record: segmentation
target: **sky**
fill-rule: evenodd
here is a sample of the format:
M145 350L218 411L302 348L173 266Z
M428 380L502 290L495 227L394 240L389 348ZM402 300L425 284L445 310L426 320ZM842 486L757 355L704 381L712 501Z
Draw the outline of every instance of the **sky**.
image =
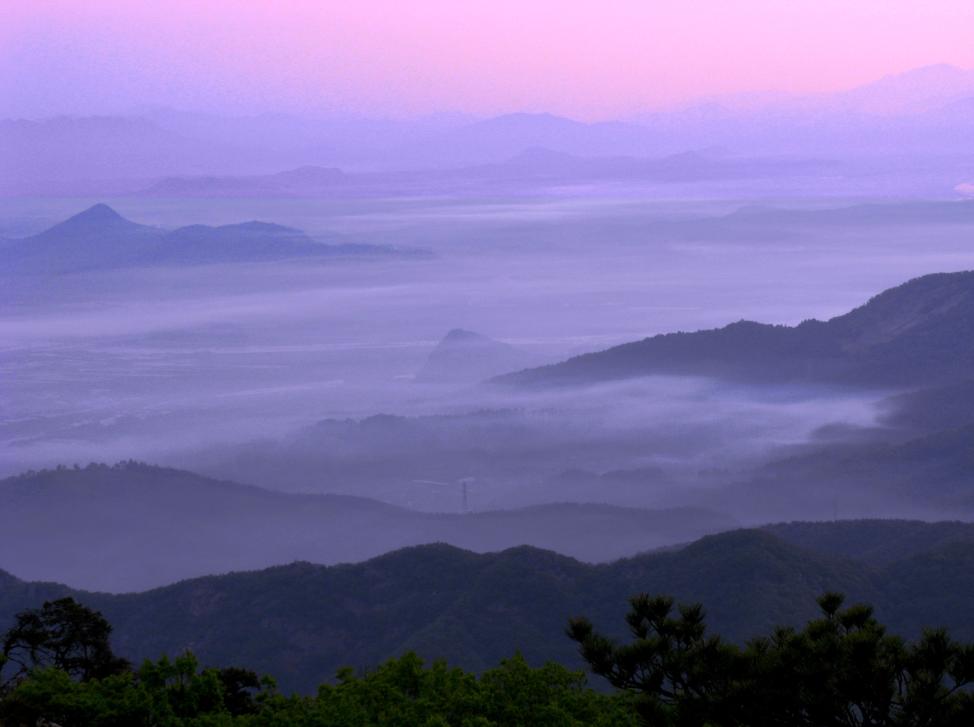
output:
M520 111L544 111L590 120L612 118L728 94L762 93L805 94L842 90L917 67L939 63L974 68L974 2L968 0L390 0L7 0L0 2L0 116L33 118L61 114L127 113L149 106L232 113L351 113L397 117L452 111L483 115Z

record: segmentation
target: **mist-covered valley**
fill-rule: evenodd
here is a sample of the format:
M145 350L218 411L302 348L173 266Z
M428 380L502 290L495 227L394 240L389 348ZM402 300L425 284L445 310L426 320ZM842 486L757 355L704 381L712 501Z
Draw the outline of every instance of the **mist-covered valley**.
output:
M966 359L945 353L958 366L921 370L920 378L833 375L803 376L732 325L721 348L691 348L665 366L548 382L546 373L611 354L619 344L668 333L715 329L743 320L786 326L840 316L886 289L925 274L972 268L973 203L960 200L843 199L669 200L634 187L621 196L610 184L577 192L538 187L534 195L503 198L173 198L121 197L99 202L57 198L5 199L6 228L19 230L3 243L2 470L7 475L56 467L138 460L278 492L353 496L425 513L489 512L565 503L595 503L642 510L694 509L727 524L843 517L957 517L974 505L963 489L964 461L938 474L955 494L930 497L921 484L892 485L908 465L892 463L920 438L941 430L934 422L915 427L903 392L959 381ZM570 554L593 559L692 539L700 532L694 525L623 547L574 548ZM289 557L329 562L381 553L365 544L332 555L293 549ZM774 346L799 367L813 366L810 344L786 340ZM881 311L864 322L880 338L905 322ZM430 526L390 545L459 538ZM461 543L481 551L500 541L486 536ZM541 530L566 533L576 524L555 519ZM920 316L930 306L920 293L906 308ZM954 294L969 297L972 285L962 280ZM162 507L145 517L177 518ZM219 527L220 510L213 510L207 527ZM617 537L610 526L600 533L608 544ZM188 564L183 575L208 572Z
M697 379L648 381L596 392L512 392L479 385L488 377L659 333L717 327L742 318L782 324L843 313L886 287L922 273L965 267L965 224L924 227L925 257L905 265L896 248L913 244L908 229L870 225L863 229L750 223L773 240L741 242L723 213L697 212L693 242L652 230L652 221L687 212L608 200L594 207L591 218L557 214L557 202L475 207L430 220L428 206L416 205L415 218L398 211L398 224L349 233L347 218L323 218L314 225L285 209L253 210L249 214L306 230L318 240L330 228L354 244L426 250L427 256L354 255L313 259L93 269L50 276L39 272L5 276L3 331L5 380L9 383L4 462L7 472L74 460L177 457L190 450L290 435L321 420L389 416L472 415L485 410L513 410L543 419L534 430L552 429L553 440L641 438L633 430L671 429L675 423L700 430L694 449L726 445L720 421L733 421L732 430L768 430L762 437L790 444L836 419L868 424L870 395L825 393L848 401L840 415L814 402L823 392L744 390ZM424 375L427 359L453 329L465 329L507 344L507 353L486 350L459 357ZM634 445L665 453L687 440L659 432ZM172 205L168 227L201 221L191 210ZM146 216L120 202L114 205L130 218L144 223ZM748 431L736 449L753 453L755 431ZM496 357L493 368L474 362Z
M974 6L963 0L837 3L411 2L49 0L0 8L0 727L252 727L283 724L307 727L792 727L974 724L974 106Z

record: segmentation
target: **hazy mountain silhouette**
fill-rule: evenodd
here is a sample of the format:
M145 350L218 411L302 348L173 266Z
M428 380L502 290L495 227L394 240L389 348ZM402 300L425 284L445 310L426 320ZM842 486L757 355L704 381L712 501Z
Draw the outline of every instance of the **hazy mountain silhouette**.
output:
M891 75L846 91L805 96L746 94L742 96L718 97L680 108L636 115L635 119L655 137L660 149L673 151L713 144L731 150L736 154L780 154L866 160L878 152L902 154L906 150L918 155L933 151L955 156L962 148L966 154L972 148L963 131L971 122L974 108L962 109L964 100L974 95L974 71L939 64Z
M158 232L153 228L147 227L127 220L106 204L98 203L41 233L37 237L43 239L81 238L94 234L126 234L136 232Z
M446 334L429 355L425 363L415 377L419 381L434 383L441 382L450 383L479 381L498 374L522 368L530 362L530 356L516 347L464 329L453 329Z
M146 265L252 262L294 258L403 254L410 253L388 247L347 243L334 236L329 244L312 239L300 230L279 225L255 221L221 226L191 225L170 231L138 224L124 218L105 204L98 204L36 235L7 242L0 272L70 272L94 269Z
M105 204L97 204L36 235L20 240L13 240L8 243L0 269L7 268L17 271L65 271L112 265L125 265L149 254L165 236L164 230L138 224L124 218Z
M535 146L575 155L653 157L719 145L737 156L788 156L867 161L878 152L929 156L932 150L955 159L974 150L968 129L974 117L974 71L939 64L889 76L844 92L795 97L753 94L746 97L718 97L684 107L640 114L633 119L586 123L546 113L515 113L477 120L449 114L406 120L335 116L323 119L271 114L249 117L225 117L156 109L145 116L57 117L38 121L0 120L0 195L132 192L160 183L154 193L176 195L182 189L193 196L283 194L294 185L304 188L330 184L322 179L297 183L267 172L299 165L342 166L389 170L423 169L499 163ZM248 175L248 181L232 179L233 175Z
M928 275L879 294L863 306L828 321L808 320L795 327L740 321L719 329L661 335L570 359L565 362L499 377L496 382L519 385L578 384L656 374L679 374L765 382L818 382L878 386L910 386L967 377L974 366L974 271Z
M900 113L918 113L941 108L966 97L974 96L974 70L969 70L946 64L935 64L884 77L878 80L836 95L836 103L861 113L887 114Z
M324 244L312 239L300 230L280 225L256 221L219 226L195 225L179 228L167 234L158 248L147 255L144 261L148 264L165 263L179 263L186 264L268 260L333 255L380 254L391 251L376 246L341 244Z
M43 471L0 481L0 552L17 553L16 572L34 579L66 581L78 586L111 590L130 590L161 585L191 576L261 567L298 560L331 563L360 560L408 545L442 541L477 550L496 550L524 543L552 549L591 561L607 560L733 527L732 520L698 508L652 511L603 506L555 505L463 515L420 513L353 496L288 494L202 477L189 472L132 464Z
M397 171L359 171L347 173L335 168L305 167L269 175L172 177L161 180L139 191L138 195L154 197L239 198L260 197L375 197L478 193L488 190L510 193L547 185L589 184L599 182L658 184L804 176L835 172L836 163L826 160L755 158L717 158L701 152L687 152L666 156L586 155L539 146L530 146L503 160L484 163L474 159L458 158L455 163L432 165L419 159L409 162L420 168Z

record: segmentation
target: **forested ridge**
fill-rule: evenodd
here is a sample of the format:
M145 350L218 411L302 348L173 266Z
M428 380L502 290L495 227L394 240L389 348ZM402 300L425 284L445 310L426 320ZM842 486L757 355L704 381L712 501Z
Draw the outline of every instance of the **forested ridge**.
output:
M283 690L310 693L344 665L363 670L412 650L427 661L439 659L479 674L519 651L534 666L551 659L574 669L584 666L573 645L562 636L565 622L582 613L613 637L624 637L625 600L637 592L672 594L678 601L706 603L710 628L732 642L743 643L780 625L799 626L816 615L815 598L827 591L844 592L852 602L869 602L894 634L917 639L923 626L944 626L961 639L974 639L974 540L970 524L899 521L846 521L831 523L795 523L709 536L680 549L642 555L604 565L588 565L553 553L524 547L491 554L475 554L441 544L408 548L362 563L328 567L304 563L190 580L140 593L114 595L74 591L61 585L25 582L10 575L0 575L0 629L20 610L67 595L105 614L115 628L113 640L117 652L134 663L191 650L206 665L242 664L275 677Z

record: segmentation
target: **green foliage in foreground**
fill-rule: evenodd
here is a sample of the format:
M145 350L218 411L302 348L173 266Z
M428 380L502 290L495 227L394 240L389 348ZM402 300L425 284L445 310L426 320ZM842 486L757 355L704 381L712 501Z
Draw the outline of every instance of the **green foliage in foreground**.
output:
M112 653L108 639L112 628L101 614L65 598L19 613L15 625L4 636L0 662L0 675L10 674L0 685L0 725L32 725L54 723L67 727L160 727L275 726L342 727L354 725L490 727L494 725L530 725L540 727L634 725L636 717L625 697L600 694L588 688L583 674L552 663L532 669L519 654L478 677L438 661L428 668L417 655L409 653L359 677L352 669L340 670L336 683L322 685L314 697L281 695L272 681L241 668L203 669L193 654L145 662L135 671Z
M974 723L974 645L955 643L944 630L928 631L914 644L888 634L867 605L843 606L843 596L832 593L819 598L820 616L801 629L781 628L742 647L708 634L701 605L675 607L672 598L641 595L631 598L627 621L632 639L623 645L598 633L585 617L571 620L567 631L591 669L619 689L611 696L588 688L583 674L552 663L534 669L519 655L478 676L436 661L429 667L412 652L360 675L350 668L339 671L335 684L323 684L315 696L283 695L272 680L241 668L203 668L192 654L146 662L135 671L112 653L108 641L111 627L100 614L66 599L45 603L41 609L22 612L4 637L0 673L13 674L0 685L0 726L56 724L66 727L344 727L348 725L403 727L580 726L721 727L968 727Z
M913 645L887 633L868 606L857 605L842 610L843 596L831 592L818 599L822 615L799 630L780 628L742 648L707 634L700 605L682 606L674 613L672 598L641 595L633 598L627 620L633 639L621 645L597 633L585 618L571 620L567 634L578 643L593 671L636 698L634 705L644 724L662 727L949 727L974 726L974 645L955 643L944 630L928 631Z
M242 692L227 682L227 670L201 669L193 655L187 654L177 659L147 662L136 671L88 681L74 681L66 672L51 668L39 670L21 682L0 703L0 716L7 725L36 725L41 718L66 727L215 727L229 725L236 727L347 727L351 725L402 727L491 727L495 725L530 725L540 727L637 725L636 715L622 697L600 694L586 687L584 675L554 664L532 669L519 655L478 677L439 662L428 667L413 653L391 661L360 677L343 670L335 685L323 685L316 696L286 696L277 692L269 678Z

